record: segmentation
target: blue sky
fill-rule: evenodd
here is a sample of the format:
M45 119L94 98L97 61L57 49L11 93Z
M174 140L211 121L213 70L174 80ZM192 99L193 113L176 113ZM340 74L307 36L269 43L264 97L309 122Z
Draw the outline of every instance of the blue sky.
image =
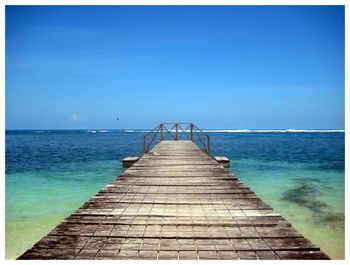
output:
M339 6L159 6L6 6L6 129L19 129L151 128L160 122L185 121L195 122L200 128L257 129L344 129L344 8Z

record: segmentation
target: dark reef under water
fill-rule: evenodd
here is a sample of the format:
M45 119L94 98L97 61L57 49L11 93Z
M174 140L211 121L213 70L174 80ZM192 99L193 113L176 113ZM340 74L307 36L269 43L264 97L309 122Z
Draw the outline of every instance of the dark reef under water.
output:
M323 192L319 189L318 189L315 183L311 185L310 182L317 182L320 185L322 185L322 181L317 179L307 178L303 178L301 179L295 179L297 183L294 187L282 193L281 200L289 201L298 205L298 207L303 207L308 209L312 211L313 218L314 224L320 224L329 226L333 228L336 226L340 225L344 226L345 217L344 213L337 212L333 210L331 206L319 199L319 197Z

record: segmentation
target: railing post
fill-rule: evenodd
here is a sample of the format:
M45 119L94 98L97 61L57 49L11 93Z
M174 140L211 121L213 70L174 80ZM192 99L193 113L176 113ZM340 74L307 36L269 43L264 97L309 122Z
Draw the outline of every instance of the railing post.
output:
M191 123L190 126L190 140L193 141L193 123Z
M210 143L210 138L211 137L207 136L208 144L208 152L209 156L211 152Z
M147 153L146 146L146 142L147 136L144 136L144 139L143 146L144 144L143 149L144 149L144 153Z
M175 135L175 139L177 142L178 138L178 123L176 123L175 126L176 133Z
M160 126L160 141L163 141L163 123L161 123Z

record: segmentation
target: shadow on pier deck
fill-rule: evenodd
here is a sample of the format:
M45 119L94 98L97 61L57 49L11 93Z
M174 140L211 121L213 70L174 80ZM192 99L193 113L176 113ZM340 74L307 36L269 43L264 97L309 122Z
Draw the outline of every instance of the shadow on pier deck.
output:
M330 259L320 249L300 234L282 217L214 159L190 140L167 140L163 139L151 149L146 146L145 153L139 160L116 179L105 187L30 249L18 259Z

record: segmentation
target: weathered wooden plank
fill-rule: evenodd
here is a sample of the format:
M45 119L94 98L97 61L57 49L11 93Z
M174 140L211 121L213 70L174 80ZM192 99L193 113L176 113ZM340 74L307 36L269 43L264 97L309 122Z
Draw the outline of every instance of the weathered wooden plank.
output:
M326 254L321 251L303 251L297 250L299 251L276 251L276 253L280 259L286 259L290 260L295 259L316 260L320 260L329 259L329 258Z

